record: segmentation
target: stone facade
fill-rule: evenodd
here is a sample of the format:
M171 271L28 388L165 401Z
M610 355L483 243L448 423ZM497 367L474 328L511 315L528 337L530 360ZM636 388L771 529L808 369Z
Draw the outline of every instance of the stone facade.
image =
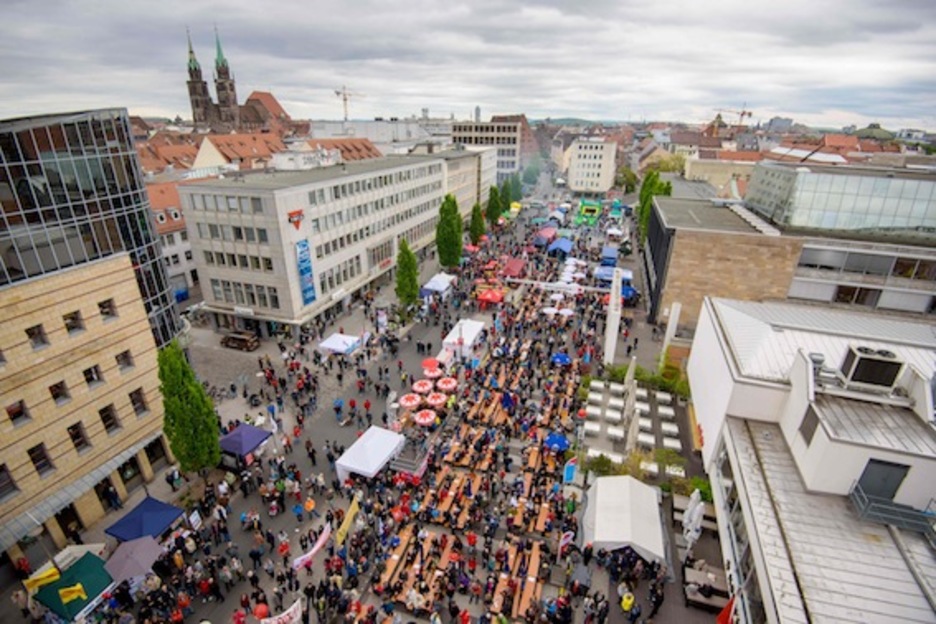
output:
M749 180L754 170L756 163L752 162L742 162L722 160L710 160L688 159L685 164L685 179L696 181L704 181L719 189L734 178Z
M675 302L681 303L679 327L695 328L705 296L747 300L786 299L802 247L802 239L790 237L773 237L760 234L746 234L680 229L675 232L662 298L660 320L665 322L671 305Z
M121 454L160 437L163 420L163 405L159 389L157 350L129 256L124 253L0 289L0 353L0 397L7 412L0 419L0 466L7 470L16 489L0 493L0 522L5 530L0 535L4 548L19 537L27 510L43 522L56 542L64 542L62 531L52 514L71 503L85 527L104 516L104 508L93 489L77 483ZM144 451L134 454L143 479L152 480L153 473ZM123 498L127 494L120 474L114 468L108 473ZM29 451L43 445L48 464L37 465ZM41 341L26 334L41 326ZM48 501L49 492L56 492L55 503ZM77 426L80 434L70 428Z

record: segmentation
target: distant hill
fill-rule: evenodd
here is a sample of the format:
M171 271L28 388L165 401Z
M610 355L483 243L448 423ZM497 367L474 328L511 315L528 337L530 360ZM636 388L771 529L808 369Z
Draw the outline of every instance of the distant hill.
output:
M612 124L616 125L620 122L590 120L578 118L549 118L550 125L565 126L587 126L597 124ZM546 121L546 119L531 119L529 123L542 123Z

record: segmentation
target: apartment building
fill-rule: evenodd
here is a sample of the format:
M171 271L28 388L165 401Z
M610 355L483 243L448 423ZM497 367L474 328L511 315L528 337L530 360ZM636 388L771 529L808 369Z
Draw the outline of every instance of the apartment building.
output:
M574 192L585 194L598 194L605 193L613 187L615 179L617 143L602 137L578 137L569 145L568 169L566 177L568 188Z
M509 116L494 116L490 122L455 122L452 127L452 139L454 143L469 146L493 146L497 148L496 172L498 185L512 175L520 173L537 151L535 139L524 115L511 115Z

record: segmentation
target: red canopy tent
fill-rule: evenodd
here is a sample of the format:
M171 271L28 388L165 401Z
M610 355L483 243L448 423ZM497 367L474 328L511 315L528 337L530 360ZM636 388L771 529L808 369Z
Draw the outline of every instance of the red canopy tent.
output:
M478 295L477 300L484 303L499 303L503 301L504 297L504 292L494 289L488 289Z
M510 258L505 264L502 270L502 274L504 277L517 278L523 274L525 263L522 259L516 258Z

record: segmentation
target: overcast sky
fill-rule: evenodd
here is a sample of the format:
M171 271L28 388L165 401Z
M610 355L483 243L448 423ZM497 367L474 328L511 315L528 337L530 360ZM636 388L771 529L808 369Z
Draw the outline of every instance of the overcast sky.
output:
M342 104L333 91L343 85L359 95L351 100L351 118L410 116L427 107L432 115L467 119L478 105L484 119L495 113L525 112L531 118L576 116L597 120L681 120L696 123L711 119L716 108L752 110L754 123L780 114L808 124L835 127L876 121L889 128L922 127L936 132L936 3L931 0L391 0L159 0L3 0L0 34L0 117L9 117L96 107L121 106L135 114L191 117L186 88L186 27L190 27L196 54L210 83L214 61L214 24L219 28L225 53L234 72L240 102L253 90L271 90L294 118L339 119Z

